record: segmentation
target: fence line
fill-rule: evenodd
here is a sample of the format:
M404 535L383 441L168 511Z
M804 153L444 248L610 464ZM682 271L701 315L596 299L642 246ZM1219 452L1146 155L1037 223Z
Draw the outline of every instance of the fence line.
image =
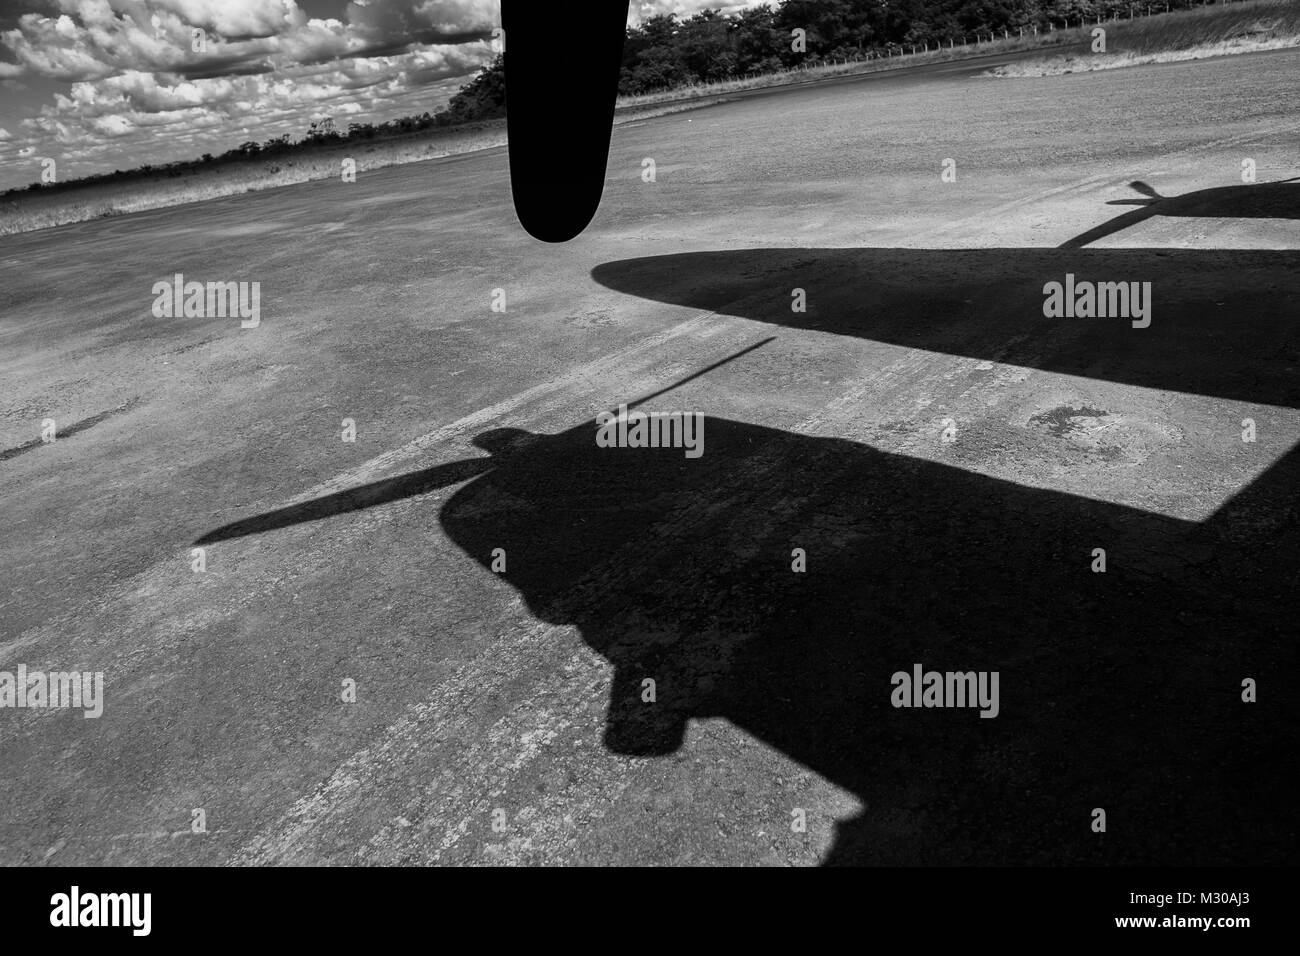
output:
M621 105L633 105L630 101L682 93L707 93L720 87L764 78L779 79L812 72L833 72L835 68L882 59L901 59L922 58L945 50L955 50L955 39L960 39L963 47L985 50L996 49L1030 37L1077 31L1081 33L1094 27L1122 20L1118 14L1124 5L1114 4L1109 17L1097 13L1087 16L1062 17L1059 30L1055 18L1047 18L1048 29L1041 31L1037 24L1030 25L1028 35L1022 26L1014 37L1005 28L1001 39L991 32L986 40L981 32L974 34L975 43L968 43L968 35L944 37L931 48L928 41L922 41L919 51L916 44L891 43L852 57L832 58L828 61L805 62L791 68L770 72L758 71L711 81L695 81L619 97ZM1126 4L1129 15L1122 19L1128 21L1213 6L1256 1L1249 0L1142 0ZM1076 19L1078 23L1072 26L1071 21Z

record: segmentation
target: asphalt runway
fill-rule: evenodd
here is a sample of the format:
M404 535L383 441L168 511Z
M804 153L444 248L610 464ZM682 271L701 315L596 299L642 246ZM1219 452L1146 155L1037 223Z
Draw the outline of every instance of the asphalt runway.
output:
M103 716L51 709L0 709L0 863L1191 864L1295 862L1293 810L1282 781L1296 772L1293 703L1300 270L1299 51L1044 78L994 81L959 63L763 93L615 128L604 204L590 230L568 246L539 245L516 226L503 151L496 150L0 239L0 475L4 476L0 670L103 672ZM653 394L644 410L704 414L704 451L596 447L596 414ZM924 668L1000 673L1000 713L891 707L891 674ZM1044 317L1044 283L1082 280L1151 282L1150 319ZM153 284L185 280L260 283L260 324L224 317L155 318ZM1241 702L1244 678L1258 681L1258 702Z

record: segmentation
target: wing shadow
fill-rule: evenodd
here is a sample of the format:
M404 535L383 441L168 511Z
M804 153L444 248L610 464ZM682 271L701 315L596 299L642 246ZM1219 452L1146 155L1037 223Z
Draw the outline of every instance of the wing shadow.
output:
M1300 300L1300 255L1290 250L1020 249L764 248L672 254L609 262L595 267L591 276L603 286L635 297L789 327L808 329L1118 383L1290 407L1300 407L1300 340L1295 303ZM1046 318L1043 313L1045 283L1064 281L1068 273L1087 281L1151 281L1151 326L1137 329L1125 318ZM807 312L792 312L793 289L805 289Z

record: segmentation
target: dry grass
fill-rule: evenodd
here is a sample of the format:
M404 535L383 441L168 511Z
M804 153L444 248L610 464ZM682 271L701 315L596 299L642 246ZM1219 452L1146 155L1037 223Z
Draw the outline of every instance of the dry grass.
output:
M1080 42L1079 30L1057 30L1033 36L1002 38L964 45L945 46L927 51L844 62L756 75L710 83L692 84L652 93L618 97L618 109L623 110L673 103L684 103L737 92L781 86L838 76L867 74L910 67L928 63L948 62L1002 53Z
M80 185L73 181L53 188L15 193L0 198L0 236L158 208L162 208L311 181L340 177L344 158L354 159L359 177L369 170L502 146L507 142L505 120L493 120L456 128L415 133L400 137L305 148L273 157L217 163L172 176L167 173ZM668 102L619 111L615 124L681 111L699 104Z
M56 187L0 196L0 236L133 212L188 203L342 175L342 159L353 158L359 176L369 170L503 145L506 141L504 121L498 120L450 130L436 130L397 138L318 146L272 157L218 163L171 177L164 172L152 176L78 185L75 181Z
M1245 3L1214 6L1127 22L1105 23L1107 48L1106 54L1071 55L1022 61L990 70L987 75L1001 77L1037 77L1116 68L1153 63L1171 62L1300 46L1300 5L1293 0L1255 0ZM1093 28L1084 27L1084 34Z

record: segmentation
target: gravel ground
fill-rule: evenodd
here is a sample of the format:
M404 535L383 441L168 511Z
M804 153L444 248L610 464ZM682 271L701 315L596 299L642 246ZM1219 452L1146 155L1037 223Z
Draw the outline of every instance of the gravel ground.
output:
M0 239L0 465L4 478L0 667L104 672L104 715L0 709L0 863L1178 863L1295 862L1293 808L1279 781L1296 770L1292 696L1296 527L1299 191L1294 153L1300 52L1286 51L1070 76L990 81L961 63L741 96L718 106L626 124L615 131L604 207L581 239L557 248L528 240L512 217L504 152L487 152ZM705 451L596 448L594 416L735 357L643 406L705 415ZM891 674L925 669L1000 673L1000 713L891 707ZM1043 317L1043 284L1079 280L1152 282L1152 321ZM260 281L260 325L229 318L153 318L154 282ZM1258 704L1240 701L1242 679L1258 680ZM38 441L47 417L62 437Z

